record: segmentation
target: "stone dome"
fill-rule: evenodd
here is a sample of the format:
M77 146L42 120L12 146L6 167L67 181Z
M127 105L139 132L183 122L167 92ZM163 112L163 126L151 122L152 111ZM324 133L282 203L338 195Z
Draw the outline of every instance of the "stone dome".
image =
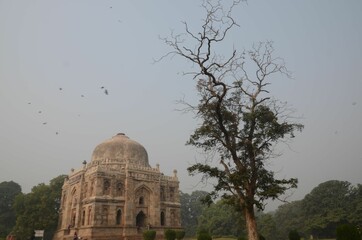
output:
M124 133L118 133L118 134L98 145L94 150L92 156L92 161L109 162L109 161L114 162L118 162L124 164L128 163L143 166L149 167L148 156L147 152L143 146L137 142L128 138Z

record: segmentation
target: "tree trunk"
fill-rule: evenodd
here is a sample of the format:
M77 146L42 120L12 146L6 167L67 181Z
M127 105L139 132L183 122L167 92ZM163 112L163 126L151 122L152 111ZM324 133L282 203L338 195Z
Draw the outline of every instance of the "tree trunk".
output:
M245 211L245 217L247 230L248 236L248 240L259 240L259 236L258 236L256 220L253 206L249 207L246 207L244 211Z

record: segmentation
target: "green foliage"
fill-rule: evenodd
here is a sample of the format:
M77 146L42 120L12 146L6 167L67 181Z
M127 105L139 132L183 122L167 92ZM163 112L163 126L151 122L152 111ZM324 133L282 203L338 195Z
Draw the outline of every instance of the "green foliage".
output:
M267 235L266 232L262 232L268 240L272 240L287 239L289 232L295 229L305 229L304 223L305 221L304 215L302 207L302 201L294 201L292 202L281 205L273 215L273 219L276 227L275 232L271 232Z
M208 231L204 230L202 230L198 232L197 236L197 240L212 240L212 238Z
M297 229L301 236L306 236L313 235L314 238L325 238L332 239L336 237L336 228L340 225L346 223L350 223L357 226L362 226L362 188L360 183L355 188L348 182L332 180L320 184L316 187L302 200L289 203L280 206L274 213L266 214L260 214L258 217L258 225L260 232L269 240L273 240L286 239L290 231Z
M154 230L147 230L143 232L143 239L146 240L154 240L156 237L156 231Z
M291 231L290 231L288 236L289 240L300 240L300 236L298 232L299 231L293 230Z
M16 197L14 207L17 219L14 229L15 235L17 236L17 240L24 240L29 238L35 229L44 229L45 231L44 240L51 240L57 226L58 220L58 211L60 206L61 188L64 181L65 175L61 175L51 180L49 186L43 183L33 187L30 193L26 194L21 194Z
M13 207L14 201L17 195L21 193L21 189L20 185L12 181L6 182L8 181L5 181L0 183L0 238L6 238L6 236L10 233L16 222L16 216Z
M344 224L339 226L338 226L336 230L337 240L361 240L361 237L359 232L355 225L348 224Z
M185 231L181 230L177 230L175 231L176 233L176 239L178 240L182 240L185 236Z
M273 214L269 213L265 214L263 213L259 213L257 216L257 220L259 231L259 233L266 237L269 240L276 240L280 239L277 237L277 227L274 218ZM279 223L278 226L279 228Z
M295 201L281 205L275 212L266 213L258 212L256 214L258 226L258 232L270 240L288 239L288 235L292 230L297 229L300 236L306 239L312 234L314 238L325 239L336 239L336 227L347 221L356 226L362 226L360 221L362 217L361 212L362 208L362 185L358 184L355 188L348 183L337 181L327 181L316 186L303 200ZM225 203L234 199L221 200L214 203L207 207L201 204L200 200L206 193L197 192L190 194L181 194L188 204L181 203L181 208L196 209L188 212L195 213L193 220L198 229L205 229L209 231L212 236L224 236L228 235L239 236L245 236L242 219L238 219L240 216L238 212L240 209L236 210L231 206ZM338 215L336 211L338 207L344 209L344 213ZM324 224L319 228L312 229L316 226L317 221ZM335 215L336 221L330 221L331 215ZM319 212L318 216L310 211L312 209ZM333 199L339 203L335 205L331 203ZM327 204L327 206L322 206L319 202ZM189 230L185 227L186 232Z
M348 207L347 212L349 212L350 213L348 217L349 222L355 224L353 225L362 226L362 184L358 184L357 186L352 188L349 194L349 197L350 199L348 203Z
M166 229L164 232L165 239L168 240L175 240L176 238L176 231L172 229Z
M218 200L215 204L211 204L208 208L204 209L198 220L198 229L207 229L212 236L231 236L236 237L241 235L245 232L245 228L241 227L245 224L241 212L235 210L235 207L230 205L224 200Z
M202 202L202 201L208 193L204 191L195 191L190 194L186 193L180 193L181 213L181 223L182 225L185 229L185 234L187 237L191 237L196 235L196 232L198 224L198 219L206 207Z
M304 198L302 201L302 207L304 214L309 217L305 219L306 231L315 236L327 238L333 238L335 235L335 230L338 225L348 222L349 207L350 203L351 183L344 181L332 180L320 184L316 187L308 194Z

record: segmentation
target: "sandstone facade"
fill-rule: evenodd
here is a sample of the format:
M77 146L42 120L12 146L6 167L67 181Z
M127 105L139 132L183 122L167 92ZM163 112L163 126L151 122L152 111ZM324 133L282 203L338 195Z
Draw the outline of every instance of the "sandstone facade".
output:
M58 229L52 240L72 240L75 233L84 240L123 240L142 239L142 232L146 229L152 229L157 231L156 237L159 239L163 238L163 232L165 228L181 229L180 214L179 183L175 169L173 176L166 176L160 170L158 164L155 169L149 165L147 152L143 146L122 134L118 134L110 139L100 144L94 149L90 163L83 162L83 167L78 170L73 170L63 184Z

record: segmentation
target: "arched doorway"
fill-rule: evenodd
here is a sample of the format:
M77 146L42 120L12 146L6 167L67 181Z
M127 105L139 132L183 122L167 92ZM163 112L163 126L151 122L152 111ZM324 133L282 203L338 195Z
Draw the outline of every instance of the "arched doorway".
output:
M162 211L160 215L161 226L164 226L165 224L165 213Z
M122 218L122 213L121 209L118 209L116 215L116 224L119 225L121 224Z
M146 215L142 212L144 211L141 211L137 214L136 219L136 226L139 227L145 227L146 223Z

